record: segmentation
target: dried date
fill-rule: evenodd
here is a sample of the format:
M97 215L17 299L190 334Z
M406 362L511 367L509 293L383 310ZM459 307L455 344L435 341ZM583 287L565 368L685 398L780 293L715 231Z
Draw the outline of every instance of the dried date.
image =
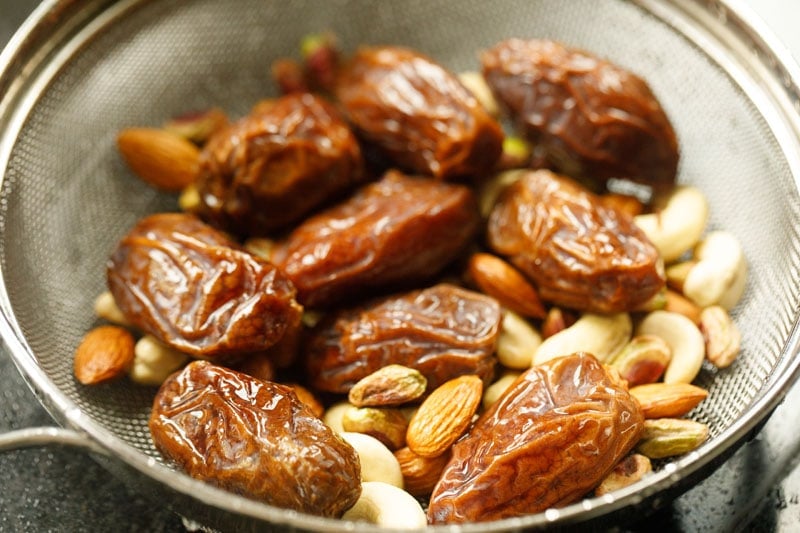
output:
M468 243L476 231L479 219L475 196L469 188L425 178L410 177L391 170L380 181L365 186L348 200L308 219L294 230L275 254L274 260L297 287L299 301L309 307L325 307L351 299L368 292L396 285L406 286L427 279L440 272Z
M481 57L484 75L495 96L510 115L517 128L542 152L547 164L564 174L599 181L601 185L609 178L624 178L650 185L658 192L666 191L674 184L679 160L679 149L676 135L663 109L646 82L628 71L583 51L567 48L553 41L509 39L484 52Z
M209 140L202 153L197 187L201 198L200 215L217 226L240 234L261 235L298 221L313 210L362 181L365 177L361 152L356 139L332 105L308 92L284 96L259 107L255 112L216 134Z
M490 214L487 233L490 246L498 253L509 257L512 263L535 282L542 299L556 305L578 310L603 313L612 313L632 310L656 294L666 283L657 250L628 215L602 203L597 197L568 178L543 170L525 172L519 180L504 190Z
M175 349L203 358L230 358L264 350L281 340L287 331L297 327L303 310L295 299L295 290L290 281L273 265L242 250L224 235L191 215L171 213L152 215L143 219L120 241L110 257L107 267L108 286L117 304L129 322Z
M489 521L535 513L577 501L595 487L636 444L644 426L644 419L638 404L629 394L626 387L611 376L592 355L577 353L533 367L520 376L491 408L482 414L468 434L453 446L452 456L431 496L427 519L432 523L457 523L471 521Z
M310 411L290 387L264 381L203 361L195 361L165 381L155 398L149 425L153 440L158 450L192 477L233 492L280 507L321 516L338 517L358 499L361 487L359 459L354 449Z
M312 333L305 351L309 377L316 388L330 392L345 393L362 378L390 364L397 364L416 369L427 378L427 390L431 391L446 381L464 374L477 374L487 383L492 378L495 362L494 353L502 317L499 304L492 298L448 284L440 284L429 288L386 298L366 306L340 311L325 318Z
M386 46L359 49L338 77L335 92L348 117L364 140L378 147L399 167L408 171L444 179L463 176L483 176L493 169L502 151L503 130L454 75L428 57L406 48Z

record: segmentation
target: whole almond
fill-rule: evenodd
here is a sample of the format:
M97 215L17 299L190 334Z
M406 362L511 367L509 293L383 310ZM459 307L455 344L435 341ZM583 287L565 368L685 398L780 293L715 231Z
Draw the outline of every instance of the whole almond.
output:
M200 149L191 142L177 134L163 129L147 128L129 128L120 132L117 138L117 144L121 155L133 172L144 181L159 189L172 192L178 192L194 182L198 173Z
M481 291L490 296L495 298L505 307L521 315L533 318L544 319L547 313L536 290L519 271L502 259L493 255L484 253L476 253L470 258L468 266L469 276Z
M349 391L348 398L351 403L359 407L374 406L391 406L400 405L414 401L423 395L427 387L427 380L423 374L415 369L396 364L392 364L381 368L358 381Z
M433 458L417 455L406 446L393 453L399 462L404 481L404 489L414 496L421 497L430 496L444 469L450 458L450 453L445 453Z
M686 383L652 383L633 387L629 391L632 396L638 400L646 419L669 418L676 418L685 415L707 397L708 393L705 389Z
M406 436L407 445L415 453L424 457L436 457L447 451L450 447L466 430L469 426L482 398L483 382L477 375L464 375L446 382L432 392L420 406L410 421Z
M78 381L85 385L92 385L112 380L124 375L133 363L135 340L132 334L127 330L118 326L107 325L98 327L88 332L82 340L75 353L73 371Z

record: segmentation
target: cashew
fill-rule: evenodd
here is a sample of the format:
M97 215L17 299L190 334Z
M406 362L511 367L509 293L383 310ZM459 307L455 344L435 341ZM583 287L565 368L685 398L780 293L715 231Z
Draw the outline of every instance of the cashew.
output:
M708 234L695 248L694 254L697 262L688 272L684 281L683 290L684 295L701 307L705 307L717 304L727 309L732 308L739 300L744 290L747 270L744 254L741 246L736 237L727 231L715 231Z
M391 451L377 439L366 434L344 431L339 434L357 451L361 466L361 482L378 481L403 489L403 477L400 465L397 459Z
M189 356L165 345L152 336L145 335L137 341L134 350L134 361L130 373L131 380L142 385L160 385L171 374L180 368L189 360Z
M485 410L492 406L506 391L516 380L521 373L514 371L508 371L493 383L487 387L484 391L482 399L482 407Z
M499 106L490 88L481 73L476 71L466 71L458 74L458 78L462 84L476 99L481 104L488 114L495 117L499 115L500 111Z
M503 317L501 330L499 336L496 350L498 361L507 368L520 369L525 369L530 366L533 354L542 342L541 335L525 320L514 312L506 310Z
M97 316L114 324L122 326L132 326L117 305L111 291L105 291L98 296L94 302L94 311Z
M392 485L376 481L362 482L362 490L359 498L353 506L343 514L343 519L354 521L365 521L369 523L394 529L421 529L427 527L427 517L419 502L407 492Z
M627 313L621 313L610 315L601 315L588 313L583 315L571 326L545 339L534 353L533 360L534 365L541 364L551 359L581 351L590 353L602 362L607 361L625 346L630 339L632 330L632 323L630 317Z
M675 188L667 199L664 208L659 211L634 217L634 222L646 235L659 251L665 263L669 263L679 258L693 247L700 239L706 226L709 210L707 200L700 190L692 186L680 186Z
M479 209L483 218L488 218L492 211L497 200L505 189L512 184L519 180L527 170L515 169L502 172L497 174L485 182L479 192Z
M696 324L684 315L678 313L666 311L652 311L639 324L636 331L636 335L654 335L662 338L671 347L672 357L662 378L665 383L691 383L700 371L705 355L705 342L702 334Z
M322 418L323 422L336 432L339 433L344 433L343 420L345 415L348 410L356 408L355 406L347 401L340 401L330 406L324 413Z

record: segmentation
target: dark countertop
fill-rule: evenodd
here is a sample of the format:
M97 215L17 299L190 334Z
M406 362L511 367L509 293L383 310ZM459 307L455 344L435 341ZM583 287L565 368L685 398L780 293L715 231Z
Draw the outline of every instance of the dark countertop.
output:
M4 486L0 492L0 532L54 531L65 532L100 531L139 532L165 532L186 531L180 518L139 494L134 493L80 450L50 447L0 453L0 477ZM745 445L710 477L657 513L642 518L630 531L662 530L720 532L735 531L800 531L800 384L791 392L757 437ZM29 389L6 353L0 350L0 433L15 429L52 425L52 420ZM6 40L37 2L33 0L0 1L0 47Z

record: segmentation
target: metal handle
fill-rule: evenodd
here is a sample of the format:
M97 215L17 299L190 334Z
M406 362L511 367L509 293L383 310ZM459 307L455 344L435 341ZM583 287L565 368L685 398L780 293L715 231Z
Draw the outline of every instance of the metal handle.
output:
M34 427L7 432L0 435L0 452L32 447L51 445L66 445L105 455L107 455L106 451L83 433L68 429L53 427Z

